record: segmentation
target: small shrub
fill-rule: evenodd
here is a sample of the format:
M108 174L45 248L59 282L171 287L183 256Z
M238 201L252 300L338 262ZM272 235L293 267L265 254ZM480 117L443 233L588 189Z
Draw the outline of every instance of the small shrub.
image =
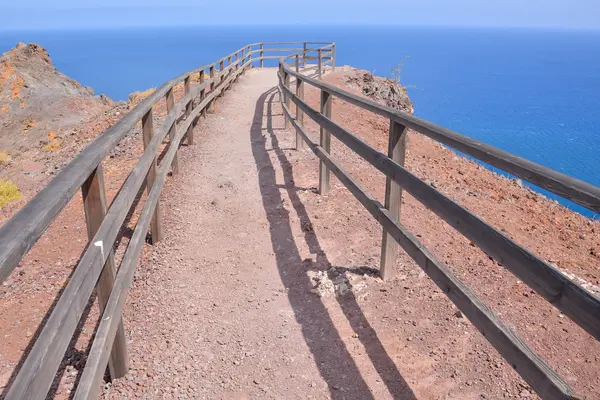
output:
M128 100L129 103L134 106L153 93L157 89L153 88L151 88L141 92L137 91L129 95Z
M0 180L0 209L5 207L9 203L13 201L19 200L22 196L18 188L15 184L10 181L6 180Z
M206 72L202 71L197 74L193 74L191 77L191 81L195 83L199 82L200 80L201 75L204 75L204 80L206 80L210 79L209 75Z
M399 63L393 68L392 69L390 75L392 80L396 82L402 88L405 93L407 88L406 86L402 84L402 72L404 65L405 61L410 57L407 56L403 56L405 57L402 57Z
M59 138L57 138L55 132L50 132L48 135L48 140L45 145L42 149L45 151L52 151L52 152L56 151L60 148L61 142Z

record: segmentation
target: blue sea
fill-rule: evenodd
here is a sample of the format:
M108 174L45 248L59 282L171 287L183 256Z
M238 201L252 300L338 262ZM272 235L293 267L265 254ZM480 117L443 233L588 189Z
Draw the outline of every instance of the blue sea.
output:
M157 86L182 72L210 62L250 42L267 41L336 41L338 65L347 64L385 76L404 58L402 82L409 87L409 94L415 105L415 114L474 138L588 182L600 186L600 31L584 31L515 29L384 26L342 26L224 27L153 28L94 31L46 31L0 32L0 52L6 51L19 41L36 42L47 48L57 68L71 77L116 100L125 100L130 92ZM594 216L591 212L566 201L560 202L588 216Z

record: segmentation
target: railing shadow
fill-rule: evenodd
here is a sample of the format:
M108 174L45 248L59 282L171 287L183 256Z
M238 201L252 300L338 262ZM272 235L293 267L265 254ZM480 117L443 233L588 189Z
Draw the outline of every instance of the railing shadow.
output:
M257 102L251 133L252 149L259 176L259 180L263 204L270 227L272 245L276 258L281 280L288 290L288 296L297 320L301 327L307 345L310 349L322 377L328 385L331 397L335 399L357 398L366 399L374 396L342 339L321 299L310 291L313 287L306 269L323 270L330 266L327 256L321 247L314 231L304 231L304 239L308 245L312 254L317 254L316 263L311 260L303 261L295 241L288 213L281 207L282 199L280 192L282 185L276 182L275 168L268 153L274 152L283 171L285 189L302 224L310 224L310 219L295 187L292 166L278 142L273 125L273 101L278 89L274 88L261 95ZM357 333L359 338L382 381L395 399L415 399L414 394L385 350L376 333L367 320L353 294L349 293L342 298L338 298L339 305L353 330ZM266 117L266 131L263 127L263 117ZM265 148L269 139L272 149Z

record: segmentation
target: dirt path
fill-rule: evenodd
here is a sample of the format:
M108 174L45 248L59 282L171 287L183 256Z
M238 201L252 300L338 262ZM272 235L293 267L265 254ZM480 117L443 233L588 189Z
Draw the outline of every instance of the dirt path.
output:
M532 391L443 294L405 254L400 255L397 278L385 285L377 277L382 229L339 182L332 178L332 191L327 197L316 194L318 163L310 151L295 151L295 134L285 131L274 69L250 70L225 96L215 114L211 114L196 127L196 145L180 150L180 175L168 181L162 200L165 239L144 255L126 306L125 319L132 368L130 375L105 387L105 398L188 398L227 399L265 398L404 399L474 399L537 398ZM563 363L563 342L553 343L549 349L533 341L567 380L585 393L596 393L598 378L588 366L598 361L596 344L582 339L574 354ZM366 187L380 197L384 181L364 163L349 156L334 143L333 150ZM426 225L424 211L412 208L408 198L404 218L412 230ZM540 308L546 328L568 330L557 310ZM441 253L452 249L434 234L432 240ZM498 282L478 282L478 288L485 291L499 286ZM528 339L549 337L527 326ZM357 114L353 123L362 124L364 119ZM433 228L422 234L430 237Z
M310 291L312 284L305 270L317 259L306 244L298 215L289 215L280 192L286 192L281 165L273 165L276 158L266 128L277 130L284 125L279 109L274 119L261 117L269 111L263 106L276 82L275 70L250 70L218 106L218 111L199 124L196 135L197 146L182 149L180 157L180 173L165 191L163 212L165 240L155 247L140 267L128 303L125 318L129 337L132 370L129 376L104 391L108 397L120 398L124 395L157 398L384 398L390 394L379 376L363 376L344 341L353 335L343 338L320 298ZM395 394L402 392L411 397L409 390L404 391L402 380L393 383ZM382 366L396 372L389 359Z

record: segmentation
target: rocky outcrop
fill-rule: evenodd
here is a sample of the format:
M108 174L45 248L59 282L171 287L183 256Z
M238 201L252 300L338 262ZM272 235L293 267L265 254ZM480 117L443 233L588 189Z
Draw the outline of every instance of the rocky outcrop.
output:
M101 112L108 110L112 105L112 101L104 96L96 96L91 88L84 87L79 83L56 70L47 51L39 45L19 43L16 47L0 56L0 128L2 133L0 137L0 151L11 153L11 159L17 158L20 153L45 147L53 140L53 150L63 135L69 134L71 129Z
M414 106L407 93L406 88L396 81L388 78L375 76L368 71L360 70L350 67L344 67L345 71L345 83L348 87L360 89L363 95L373 100L392 108L410 113L414 113Z

